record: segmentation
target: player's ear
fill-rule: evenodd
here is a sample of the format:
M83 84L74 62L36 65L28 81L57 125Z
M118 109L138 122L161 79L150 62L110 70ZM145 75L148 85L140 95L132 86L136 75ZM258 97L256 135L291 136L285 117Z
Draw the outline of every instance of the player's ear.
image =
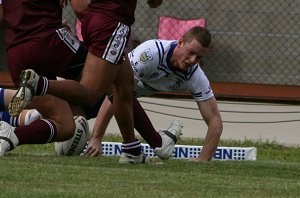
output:
M184 42L183 38L181 37L178 41L178 45L179 47L183 46Z

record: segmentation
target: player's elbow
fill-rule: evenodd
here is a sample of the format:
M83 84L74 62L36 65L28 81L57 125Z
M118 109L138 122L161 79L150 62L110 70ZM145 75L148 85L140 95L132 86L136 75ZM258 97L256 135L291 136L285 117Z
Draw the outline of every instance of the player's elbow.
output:
M223 122L221 117L219 116L217 117L216 117L209 122L209 127L211 127L215 129L213 130L212 130L214 134L215 137L219 137L220 138L222 134L223 130Z

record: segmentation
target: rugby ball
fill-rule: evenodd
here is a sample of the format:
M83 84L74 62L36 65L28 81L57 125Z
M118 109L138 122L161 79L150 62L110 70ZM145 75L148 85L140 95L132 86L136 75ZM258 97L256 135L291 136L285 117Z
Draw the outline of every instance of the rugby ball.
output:
M70 139L66 141L62 142L56 142L54 143L55 149L56 154L60 156L79 156L83 151L84 147L85 147L90 135L89 126L88 122L84 117L80 116L75 116L74 119L76 127L75 129L74 136Z

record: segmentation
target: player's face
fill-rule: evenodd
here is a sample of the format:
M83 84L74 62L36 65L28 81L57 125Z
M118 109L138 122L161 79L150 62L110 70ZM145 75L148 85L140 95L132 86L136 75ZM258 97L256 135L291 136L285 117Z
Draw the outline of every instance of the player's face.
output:
M187 71L189 67L190 67L200 62L201 59L209 53L210 49L208 48L203 47L198 41L194 39L190 42L185 42L181 39L178 44L178 50L176 55L176 60L173 61L175 61L174 66L176 68L183 71Z

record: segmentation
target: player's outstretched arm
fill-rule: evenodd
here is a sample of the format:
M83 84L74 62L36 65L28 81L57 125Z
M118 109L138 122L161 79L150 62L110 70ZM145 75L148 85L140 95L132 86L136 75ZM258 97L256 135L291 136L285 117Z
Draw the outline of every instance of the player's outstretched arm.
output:
M197 102L197 104L202 116L206 123L208 127L203 147L199 156L198 160L202 162L206 162L211 160L213 157L218 145L223 129L223 125L222 120L217 104L215 97L214 97L205 101Z
M88 146L84 154L84 156L100 156L102 152L102 146L101 148L102 143L102 139L104 135L108 125L113 115L113 108L111 103L109 99L106 97L98 112L92 133L91 137L90 137Z

